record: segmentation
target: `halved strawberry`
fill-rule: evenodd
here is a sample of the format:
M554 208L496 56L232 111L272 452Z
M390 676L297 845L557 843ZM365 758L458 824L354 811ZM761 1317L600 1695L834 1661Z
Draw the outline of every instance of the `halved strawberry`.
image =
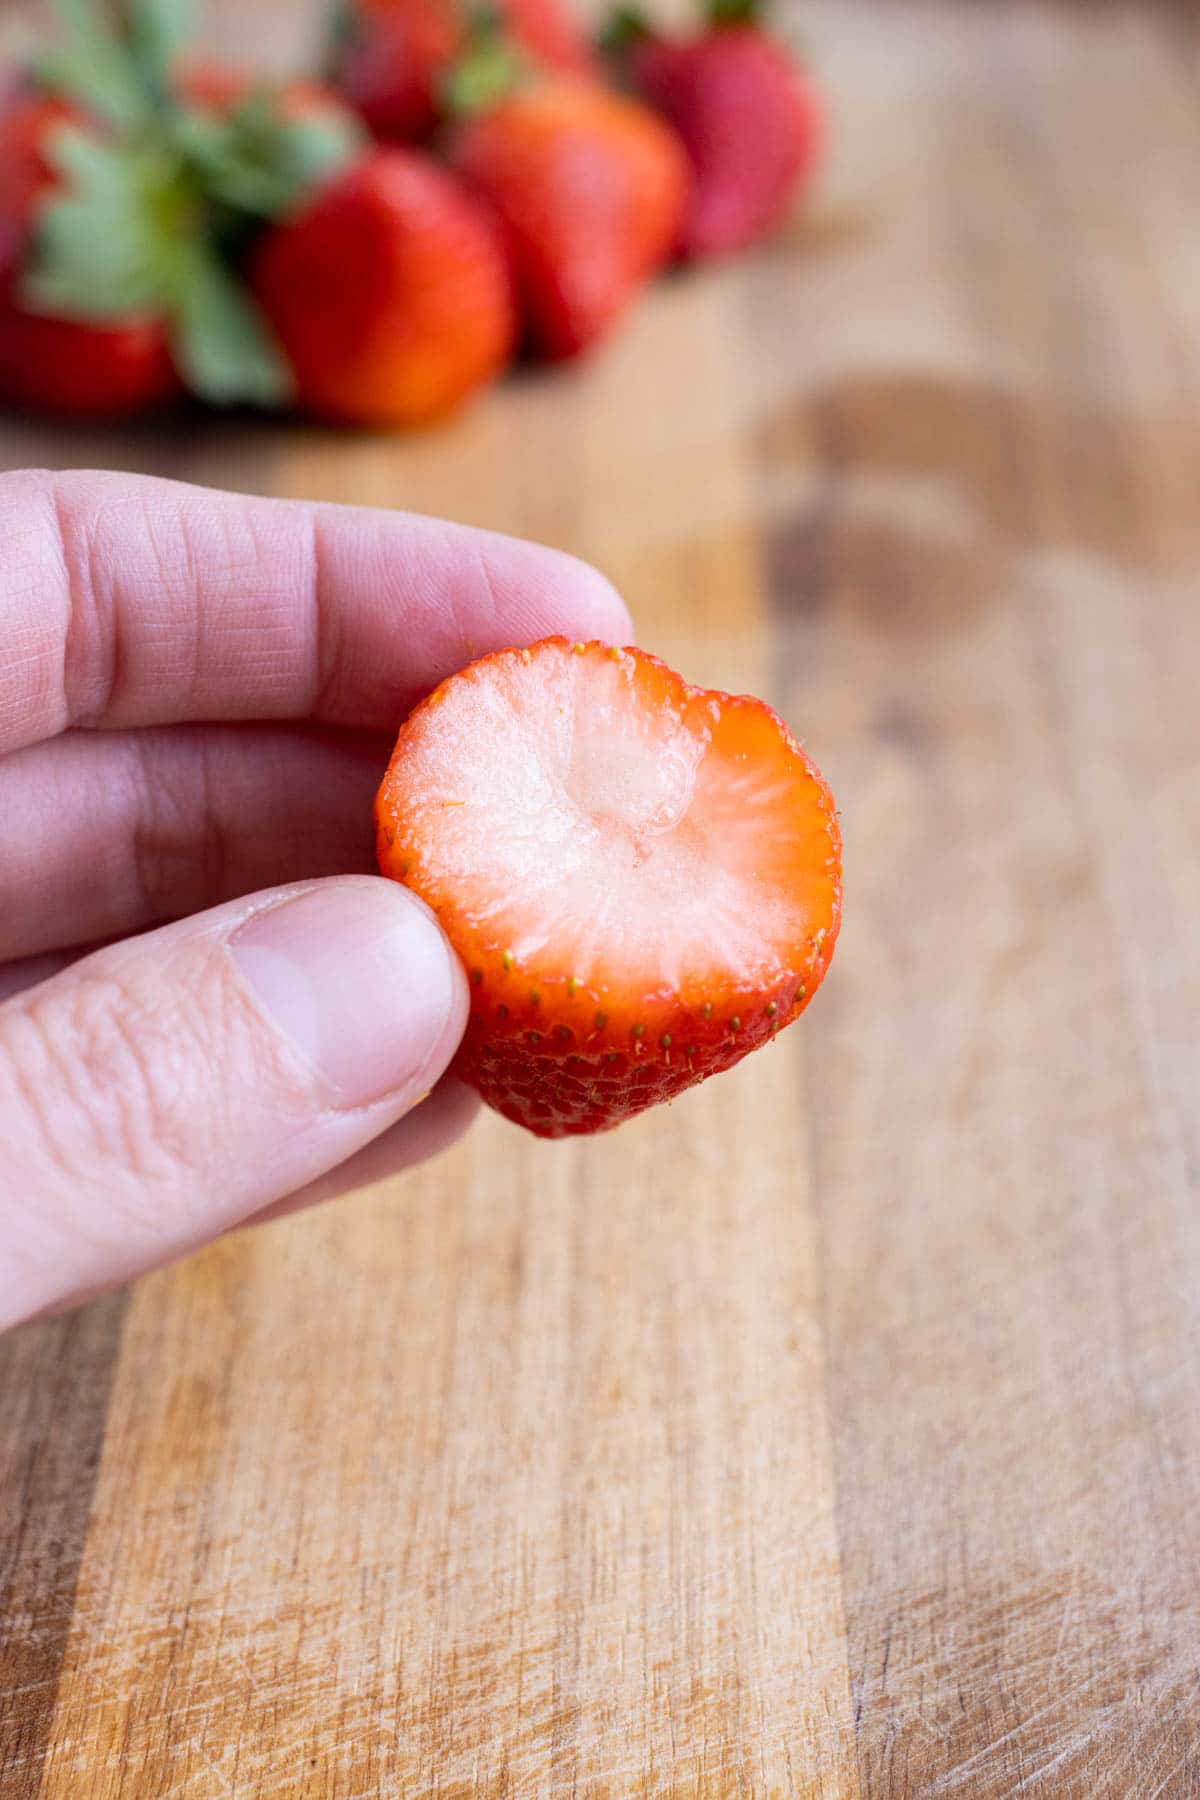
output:
M470 974L472 1010L455 1071L505 1116L546 1137L603 1130L733 1064L797 1017L811 999L832 957L841 913L840 832L830 790L777 715L760 700L692 687L644 651L552 639L487 656L443 683L402 727L376 806L380 869L411 887L433 908Z

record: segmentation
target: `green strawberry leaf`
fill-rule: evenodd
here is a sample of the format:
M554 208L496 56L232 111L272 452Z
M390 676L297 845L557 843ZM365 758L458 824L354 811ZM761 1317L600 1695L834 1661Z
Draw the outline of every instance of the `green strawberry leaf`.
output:
M336 81L343 59L359 38L360 27L356 8L346 0L341 0L330 12L326 30L322 71L324 79L331 82Z
M758 22L760 11L758 0L708 0L707 11L707 23L714 28L752 25Z
M645 12L636 4L619 4L612 11L601 29L598 40L601 51L609 56L620 57L636 43L642 42L651 35L651 28Z
M351 122L338 116L288 117L268 90L248 97L229 116L221 117L199 110L182 111L174 121L173 134L208 198L253 218L275 219L295 209L314 188L346 165L361 147L362 138Z
M173 356L182 376L195 394L216 405L248 403L266 407L280 407L293 397L293 382L286 360L249 296L208 246L196 241L181 247L176 266L176 301L171 338Z
M97 139L75 127L63 126L47 140L46 155L63 183L40 208L35 225L33 256L25 276L24 297L36 309L95 323L159 309L169 297L172 280L169 255L172 217L179 223L188 208L175 161L151 144L128 147Z
M126 28L129 56L148 90L159 97L165 95L171 68L177 56L191 36L194 23L192 0L129 0Z
M76 0L60 0L67 29L63 42L36 57L33 71L42 85L112 125L136 128L145 124L153 111L146 91L126 47L103 29L87 7Z
M466 118L488 110L507 98L524 84L531 72L527 58L508 33L500 10L491 3L468 8L466 16L467 30L465 50L441 78L439 95L443 108L453 118Z
M474 44L447 73L441 83L441 102L447 113L453 118L466 118L484 112L497 105L521 85L528 68L521 55L500 37L487 35Z
M217 405L244 403L278 407L292 392L291 374L265 323L211 242L211 220L178 156L154 141L123 145L99 140L68 126L53 133L46 150L63 184L37 215L32 262L26 272L21 298L36 310L88 323L108 323L147 313L168 319L173 353L183 379L199 397Z

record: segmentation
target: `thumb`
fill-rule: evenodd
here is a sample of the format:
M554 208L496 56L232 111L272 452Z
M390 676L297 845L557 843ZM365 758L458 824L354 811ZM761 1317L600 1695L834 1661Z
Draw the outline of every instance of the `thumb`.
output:
M312 1182L393 1125L434 1087L456 1050L469 1011L465 977L432 913L408 890L377 877L350 877L305 883L253 896L95 953L0 1008L0 1328L71 1297L109 1285L194 1247Z

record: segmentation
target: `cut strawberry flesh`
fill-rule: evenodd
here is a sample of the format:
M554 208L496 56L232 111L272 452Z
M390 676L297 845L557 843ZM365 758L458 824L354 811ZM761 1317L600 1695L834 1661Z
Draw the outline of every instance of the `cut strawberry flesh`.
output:
M829 791L775 714L759 701L696 689L644 652L548 640L528 651L506 651L479 661L433 694L403 729L379 802L381 866L413 887L434 907L472 974L475 1036L521 1039L540 1057L568 1054L575 1060L646 1052L676 1030L696 1041L690 1072L675 1055L673 1086L736 1059L729 1021L784 1024L812 994L832 951L840 909L838 829Z

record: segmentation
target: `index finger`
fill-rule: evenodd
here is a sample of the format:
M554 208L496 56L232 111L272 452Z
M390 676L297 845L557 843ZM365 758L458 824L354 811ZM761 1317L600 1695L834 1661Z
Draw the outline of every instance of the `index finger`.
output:
M527 542L415 515L236 495L146 477L86 472L59 474L29 471L0 476L0 753L46 738L72 727L129 727L189 720L312 719L365 728L393 729L423 694L476 655L556 633L623 643L630 636L627 610L603 575L572 557Z

